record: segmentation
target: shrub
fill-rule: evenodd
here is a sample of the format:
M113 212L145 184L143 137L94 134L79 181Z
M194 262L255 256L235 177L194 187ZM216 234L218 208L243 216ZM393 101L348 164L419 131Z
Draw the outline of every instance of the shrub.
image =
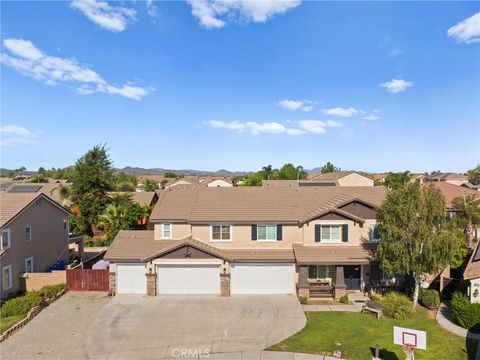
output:
M66 284L59 284L57 285L52 285L46 286L39 290L38 292L39 294L44 300L52 298L60 292L66 288Z
M419 300L420 304L426 307L431 309L435 309L439 307L440 303L440 296L438 291L433 289L427 289L421 288L419 291Z
M13 298L8 300L2 305L0 309L0 313L2 318L18 315L26 315L30 309L43 303L43 300L38 291L33 291L24 295Z
M342 304L348 304L349 302L349 298L347 294L343 295L339 300L339 302Z
M302 305L308 304L308 297L306 296L301 296L300 295L299 300Z
M381 302L383 301L383 296L373 291L371 291L369 295L369 296L372 301Z
M451 314L454 321L459 325L467 329L471 329L480 330L480 304L470 302L467 296L459 292L455 292L452 297L451 306Z
M402 319L406 319L413 315L415 311L409 298L406 296L397 292L389 292L383 300L383 312L385 316L398 320Z

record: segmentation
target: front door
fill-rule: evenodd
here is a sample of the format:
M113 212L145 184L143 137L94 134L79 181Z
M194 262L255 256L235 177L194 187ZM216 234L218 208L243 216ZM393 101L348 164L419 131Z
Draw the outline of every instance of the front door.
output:
M344 266L344 273L346 289L349 290L360 290L361 268L360 264L355 266Z

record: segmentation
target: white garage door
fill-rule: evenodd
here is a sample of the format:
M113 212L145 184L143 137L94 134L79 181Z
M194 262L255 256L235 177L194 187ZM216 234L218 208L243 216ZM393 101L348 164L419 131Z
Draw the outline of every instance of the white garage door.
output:
M146 294L146 268L145 264L118 264L116 268L117 286L117 293L123 293Z
M196 265L191 264L187 265L157 265L157 290L158 294L220 294L220 279L219 264L206 264Z
M231 294L292 294L294 291L294 264L290 263L279 264L259 263L244 263L231 265Z

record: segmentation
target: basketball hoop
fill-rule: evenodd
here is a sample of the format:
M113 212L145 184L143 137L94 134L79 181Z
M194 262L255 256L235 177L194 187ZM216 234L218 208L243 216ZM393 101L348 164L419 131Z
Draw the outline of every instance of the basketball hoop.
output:
M402 345L402 349L406 357L406 360L414 360L414 352L415 348L413 345L409 344L404 344L406 345Z

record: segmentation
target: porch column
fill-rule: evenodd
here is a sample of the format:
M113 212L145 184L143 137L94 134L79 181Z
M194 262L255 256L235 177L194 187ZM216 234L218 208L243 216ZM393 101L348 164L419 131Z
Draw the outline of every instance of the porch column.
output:
M221 273L220 276L220 297L230 297L230 274L228 273Z
M301 265L300 267L299 265L299 270L298 285L297 283L298 289L298 296L301 297L309 298L309 291L308 270L308 266L306 265Z
M147 295L150 296L156 296L156 274L154 273L146 273L147 291Z
M335 289L335 299L337 300L341 298L342 296L346 294L346 289L344 278L344 267L342 266L336 266L336 275L334 287Z
M114 272L110 272L108 273L109 285L109 292L110 296L111 296L115 295L116 291L116 273Z

